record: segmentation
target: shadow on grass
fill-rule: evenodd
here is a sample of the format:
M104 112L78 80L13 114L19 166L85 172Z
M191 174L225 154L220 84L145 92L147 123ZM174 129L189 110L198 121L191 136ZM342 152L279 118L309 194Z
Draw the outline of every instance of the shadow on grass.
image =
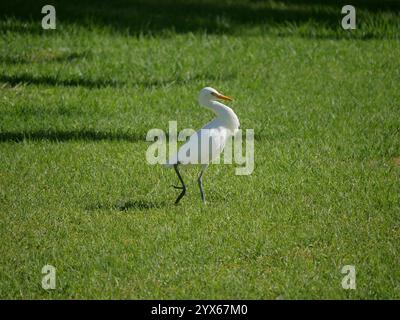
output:
M85 59L91 57L91 51L79 52L57 53L50 51L46 51L40 52L40 51L35 54L28 56L14 55L12 56L8 55L4 56L0 56L0 63L11 64L11 65L20 64L28 64L40 62L46 62L67 63L74 62L79 59Z
M53 142L76 141L109 141L146 142L146 133L140 134L141 133L115 132L99 131L88 129L67 130L43 129L36 130L14 131L0 131L0 142L12 142L35 141L49 141ZM262 133L254 134L254 138L256 141L273 140L273 136ZM166 135L167 140L169 139L169 135L167 132Z
M15 86L27 84L28 85L39 85L62 86L67 86L78 87L80 86L90 88L113 87L120 87L124 85L124 82L115 80L99 79L94 80L90 79L80 78L60 79L56 76L51 75L39 76L35 76L27 74L8 75L0 75L0 82L4 83L11 86Z
M132 142L145 141L146 135L120 132L103 132L99 131L82 129L83 130L31 130L15 132L11 131L0 131L0 142L21 142L25 140L36 141L46 140L55 142L72 141L76 140L79 141L100 141L104 140L113 141L125 141Z
M122 200L110 205L98 204L86 207L86 210L90 211L103 210L124 211L135 210L145 210L158 209L172 205L165 201L159 202L143 200Z
M199 74L186 78L179 77L168 79L154 79L135 81L134 79L129 82L113 79L92 79L71 77L68 79L62 79L54 75L46 75L36 76L25 73L20 74L11 75L1 74L0 77L0 82L12 87L23 85L41 85L50 86L73 87L84 87L92 89L98 88L109 87L119 88L128 86L151 87L163 87L171 85L184 85L190 82L200 81L203 82L211 82L223 80L228 80L238 77L234 74L226 74L222 76L211 74Z
M156 35L169 30L180 33L190 32L223 33L232 33L244 27L261 26L267 31L272 27L285 27L289 24L298 26L311 21L316 22L315 30L317 34L320 26L327 27L332 30L339 30L341 17L341 7L349 2L342 0L283 0L271 1L249 0L228 1L200 0L121 0L117 1L101 0L57 0L52 3L56 8L59 28L69 24L85 28L98 27L105 27L117 32L129 35ZM27 33L50 34L41 29L40 22L42 18L41 9L48 1L44 0L35 1L27 0L3 0L0 5L1 18L13 17L21 23L4 24L3 31ZM353 0L351 4L369 14L374 15L380 12L399 11L400 5L398 1L384 0Z

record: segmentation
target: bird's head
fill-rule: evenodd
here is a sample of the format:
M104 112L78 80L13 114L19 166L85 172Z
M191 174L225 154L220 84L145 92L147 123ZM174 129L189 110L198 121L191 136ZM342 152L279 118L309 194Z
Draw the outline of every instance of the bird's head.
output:
M232 101L232 98L231 98L220 93L215 89L210 87L206 87L202 89L199 94L199 101L201 105L206 105L211 101L217 100L219 99L228 101Z

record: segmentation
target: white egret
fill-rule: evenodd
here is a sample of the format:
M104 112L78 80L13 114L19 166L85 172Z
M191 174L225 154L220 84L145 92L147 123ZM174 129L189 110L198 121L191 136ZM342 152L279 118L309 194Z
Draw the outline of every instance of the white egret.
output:
M173 167L180 181L181 186L173 186L174 188L183 190L175 201L177 205L186 192L186 187L178 168L178 165L195 164L201 164L202 168L198 178L198 182L202 201L205 202L205 195L203 190L202 179L204 173L208 166L222 151L228 138L234 135L240 124L238 118L232 109L218 101L218 99L231 101L231 98L220 93L216 90L210 87L205 87L200 91L198 99L200 104L215 113L217 117L204 126L190 137L187 142L180 147L178 151L166 164L167 167Z

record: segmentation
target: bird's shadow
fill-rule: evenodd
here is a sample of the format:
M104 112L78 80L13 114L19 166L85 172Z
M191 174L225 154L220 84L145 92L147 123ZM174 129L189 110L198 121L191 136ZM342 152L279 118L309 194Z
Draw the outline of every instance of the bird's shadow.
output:
M131 210L135 210L144 211L154 209L160 209L171 205L165 201L158 202L156 201L151 201L140 199L142 200L120 200L113 204L107 204L99 203L92 205L86 206L86 210L90 211L105 210L119 211L122 212Z

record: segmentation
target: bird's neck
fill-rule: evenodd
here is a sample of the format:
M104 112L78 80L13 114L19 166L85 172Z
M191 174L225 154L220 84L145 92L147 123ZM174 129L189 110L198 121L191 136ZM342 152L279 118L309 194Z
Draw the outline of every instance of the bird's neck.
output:
M239 122L238 118L234 112L231 108L217 101L209 101L211 102L207 103L207 107L213 111L217 116L217 118L224 122L227 125L233 130L237 129L239 126Z

